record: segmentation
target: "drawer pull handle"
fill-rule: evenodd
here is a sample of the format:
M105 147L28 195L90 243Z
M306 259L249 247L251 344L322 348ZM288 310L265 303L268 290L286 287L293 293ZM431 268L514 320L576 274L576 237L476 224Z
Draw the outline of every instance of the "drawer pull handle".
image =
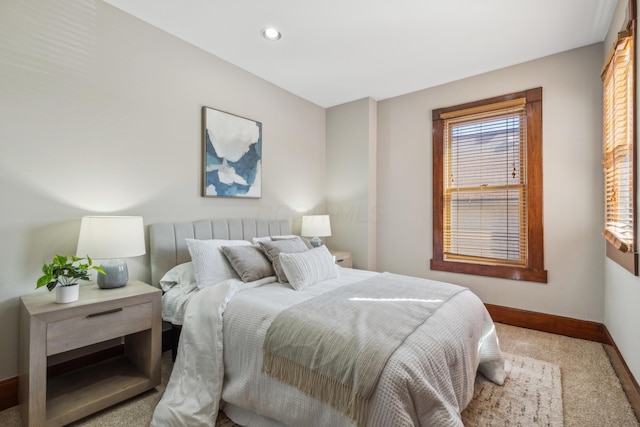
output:
M87 317L94 317L98 316L105 315L121 311L124 309L120 308L117 308L115 309L109 310L102 312L89 314Z

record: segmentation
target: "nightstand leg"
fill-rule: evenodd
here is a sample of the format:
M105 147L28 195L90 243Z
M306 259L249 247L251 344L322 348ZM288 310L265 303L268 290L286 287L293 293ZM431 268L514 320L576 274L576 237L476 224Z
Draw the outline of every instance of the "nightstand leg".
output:
M46 337L46 323L33 318L21 307L20 329L24 331L21 335L20 375L19 380L19 396L22 421L24 426L44 426L46 419L46 370L47 360Z

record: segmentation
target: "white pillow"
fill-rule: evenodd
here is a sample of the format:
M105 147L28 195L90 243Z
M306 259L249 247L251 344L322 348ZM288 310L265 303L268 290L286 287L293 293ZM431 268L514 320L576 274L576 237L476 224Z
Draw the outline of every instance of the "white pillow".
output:
M257 244L262 241L270 241L272 240L271 236L266 236L262 237L254 237L252 238L252 242L253 244Z
M270 236L271 238L271 240L285 240L294 239L299 237L301 236L293 235L277 235L275 236Z
M338 270L332 256L325 245L304 252L296 253L280 253L279 258L282 268L291 286L295 290L300 290L317 282L338 277Z
M187 246L193 262L197 287L201 289L205 287L210 286L231 278L239 278L238 274L234 270L221 250L221 246L228 246L251 245L250 241L240 240L223 240L219 239L207 240L186 239Z
M173 286L180 286L184 292L189 292L197 287L193 262L187 262L176 266L169 270L159 281L161 287L164 292L168 292Z

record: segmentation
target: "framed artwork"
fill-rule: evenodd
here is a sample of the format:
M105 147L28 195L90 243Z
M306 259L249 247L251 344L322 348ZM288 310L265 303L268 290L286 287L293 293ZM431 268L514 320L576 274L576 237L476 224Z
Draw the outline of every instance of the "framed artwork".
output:
M203 127L203 174L202 197L228 197L257 198L261 197L262 123L207 107L202 107Z

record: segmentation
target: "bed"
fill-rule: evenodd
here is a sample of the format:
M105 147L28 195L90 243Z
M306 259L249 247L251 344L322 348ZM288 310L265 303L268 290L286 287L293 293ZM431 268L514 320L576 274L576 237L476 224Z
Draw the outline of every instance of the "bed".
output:
M150 225L150 249L153 284L163 287L163 318L183 326L176 360L167 388L155 410L151 426L214 425L220 407L237 424L251 426L313 425L324 426L386 426L419 425L462 426L459 414L471 400L477 370L499 385L504 381L504 363L492 320L479 298L466 288L407 276L342 268L334 264L325 248L301 248L288 220L220 219ZM256 268L237 269L235 277L208 278L210 285L196 287L176 298L173 289L193 280L188 274L176 272L193 260L197 277L202 278L203 259L210 260L193 249L215 243L233 269L247 262L243 254L261 253L273 267L272 275L254 275Z
M172 357L176 359L178 338L181 332L185 309L188 303L198 290L195 286L176 286L170 281L182 279L178 277L170 278L166 284L161 282L168 272L175 267L191 261L191 257L186 243L187 239L207 240L211 239L230 240L243 240L250 241L256 238L279 235L291 235L291 228L289 220L269 220L248 218L244 219L211 219L188 222L162 223L154 223L149 226L152 284L163 289L162 308L163 321L170 323L172 330Z

